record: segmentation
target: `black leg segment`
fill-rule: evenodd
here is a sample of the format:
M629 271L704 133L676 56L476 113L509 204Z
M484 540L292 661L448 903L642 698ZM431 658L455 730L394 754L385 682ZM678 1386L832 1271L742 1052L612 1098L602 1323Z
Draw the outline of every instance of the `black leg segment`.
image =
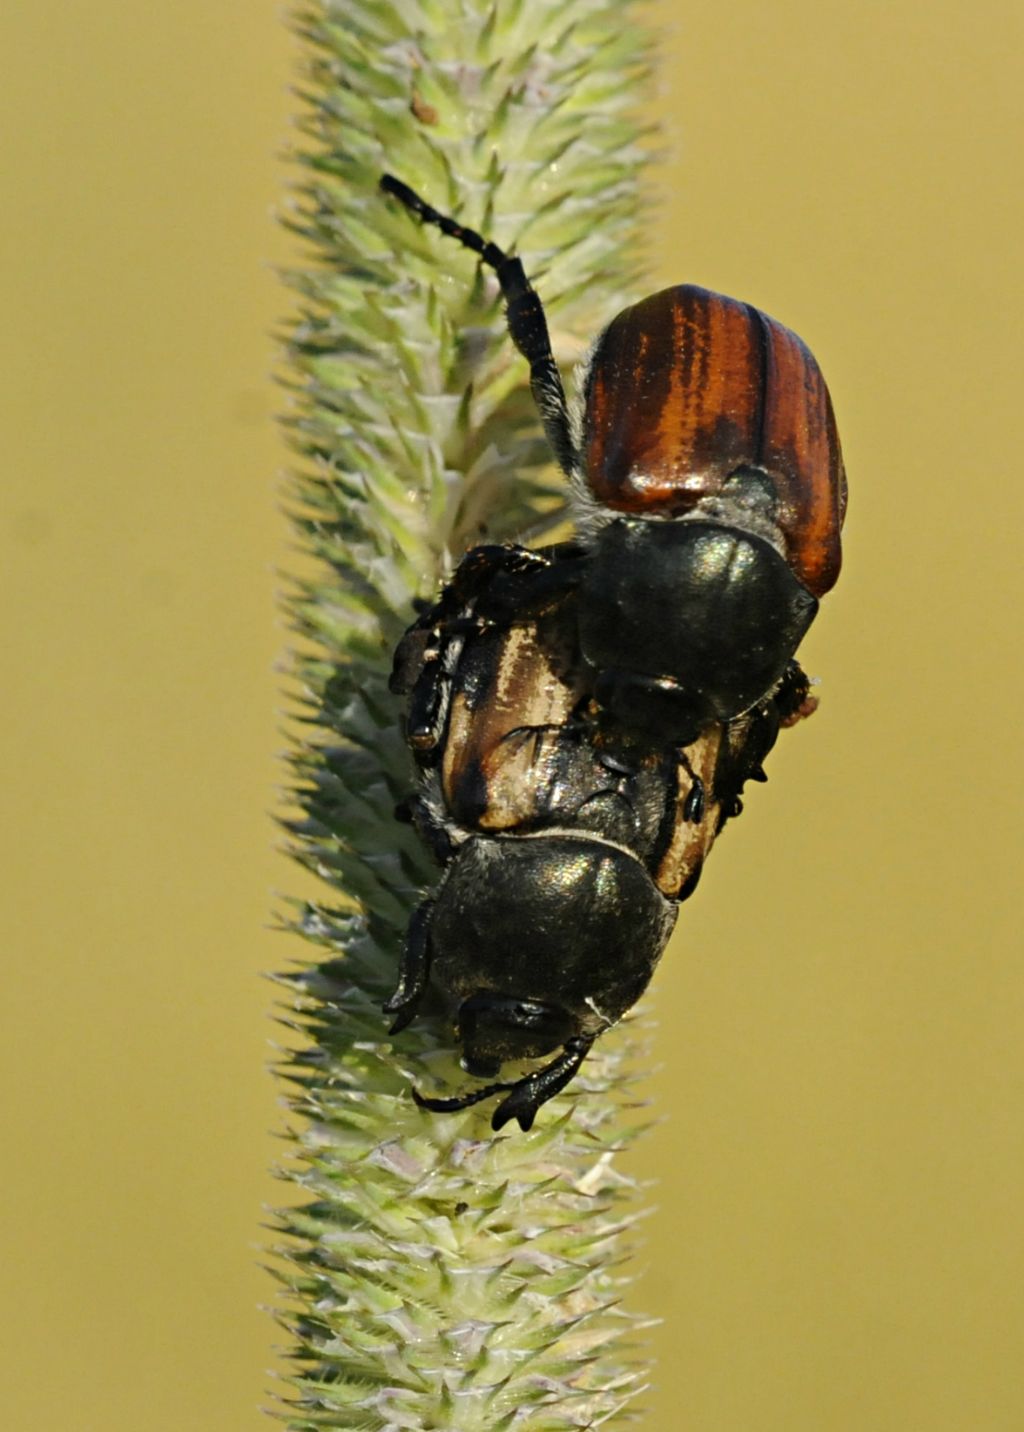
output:
M592 1038L578 1036L568 1040L561 1055L534 1075L528 1076L514 1085L510 1094L500 1103L491 1120L492 1128L497 1131L513 1118L517 1119L524 1133L531 1128L539 1108L568 1084L578 1071L593 1042Z
M773 696L773 700L782 726L788 726L813 713L817 705L817 699L811 693L810 681L797 660L793 659L789 663Z
M593 1037L577 1036L567 1041L561 1054L544 1068L513 1083L494 1083L462 1095L444 1099L424 1096L414 1089L413 1096L417 1106L433 1112L458 1112L503 1091L509 1093L492 1115L491 1128L497 1131L512 1119L517 1119L524 1133L531 1128L539 1108L568 1084L578 1071L593 1043Z
M430 966L429 922L434 902L428 899L420 905L411 917L401 960L398 986L383 1006L384 1013L397 1015L388 1032L394 1035L404 1029L414 1019L428 983Z
M560 374L553 357L542 301L526 276L520 259L507 254L495 244L432 207L402 181L391 175L384 175L380 181L380 189L396 198L424 222L435 225L444 233L475 253L496 273L506 305L507 323L513 342L529 363L531 391L540 414L546 435L559 465L568 476L578 467L578 457L572 440L566 400Z
M483 1101L497 1093L515 1088L515 1084L498 1082L462 1095L446 1098L437 1098L421 1095L415 1086L412 1091L414 1101L419 1107L432 1112L457 1112Z

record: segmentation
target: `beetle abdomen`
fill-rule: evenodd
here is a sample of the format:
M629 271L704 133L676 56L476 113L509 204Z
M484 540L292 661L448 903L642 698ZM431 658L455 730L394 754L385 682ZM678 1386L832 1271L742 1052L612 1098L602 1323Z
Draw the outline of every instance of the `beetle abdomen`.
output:
M772 475L777 502L776 521L786 541L788 565L809 590L818 597L835 583L840 567L840 532L845 506L845 474L829 394L816 360L796 335L752 306L692 285L680 285L660 292L619 313L599 339L587 376L582 457L587 481L597 501L614 510L638 515L675 517L693 510L703 498L717 495L736 468L755 466Z

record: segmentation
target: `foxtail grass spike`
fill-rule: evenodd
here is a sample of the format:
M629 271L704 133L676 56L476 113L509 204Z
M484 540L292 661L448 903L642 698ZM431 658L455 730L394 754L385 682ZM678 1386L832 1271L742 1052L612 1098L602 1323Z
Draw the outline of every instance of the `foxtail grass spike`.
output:
M286 341L287 436L295 457L288 502L308 563L287 601L297 643L291 670L297 695L289 842L298 860L322 879L323 898L288 909L285 920L309 940L308 958L281 979L291 1048L279 1072L296 1118L285 1176L299 1186L299 1203L279 1214L278 1268L292 1367L275 1414L291 1429L555 1430L624 1424L647 1374L635 1346L640 1319L624 1309L632 1188L614 1157L638 1126L623 1061L635 1036L628 1026L602 1038L577 1080L542 1109L532 1130L491 1133L487 1103L448 1113L421 1109L412 1097L465 1090L449 1027L423 1018L392 1038L381 1006L394 987L406 920L437 875L411 827L393 815L416 781L387 682L392 652L419 599L432 596L467 546L552 528L566 497L529 392L529 368L506 335L496 277L476 255L419 222L378 187L386 171L523 263L546 302L554 354L566 382L589 340L636 292L642 261L640 182L646 155L640 109L650 43L632 0L312 0L294 20L302 45L297 185L285 219L300 241L301 265L288 276L297 299Z

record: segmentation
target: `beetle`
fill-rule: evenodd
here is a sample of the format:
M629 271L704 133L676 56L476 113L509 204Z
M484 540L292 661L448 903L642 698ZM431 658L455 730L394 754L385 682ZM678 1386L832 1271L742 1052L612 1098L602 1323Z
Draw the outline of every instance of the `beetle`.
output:
M750 710L781 681L824 596L838 578L848 489L832 404L820 367L804 343L775 319L746 303L688 284L666 288L621 311L599 335L579 374L579 402L570 407L553 355L543 306L519 259L431 206L401 180L385 174L380 186L416 216L476 253L498 275L510 336L529 364L531 388L549 444L574 493L579 538L520 582L520 607L529 609L532 590L547 602L556 586L578 589L579 648L595 672L594 697L603 710L652 739L688 746L705 729Z
M544 561L525 549L470 550L435 604L413 622L396 650L391 688L406 697L405 735L423 774L422 786L404 809L443 869L439 887L411 916L396 989L384 1007L397 1034L415 1018L430 987L455 1025L468 1074L494 1082L506 1060L555 1058L513 1081L490 1083L449 1099L414 1094L426 1109L454 1112L502 1092L491 1122L496 1131L513 1118L528 1131L540 1106L571 1081L598 1035L623 1016L643 993L672 931L679 905L695 890L707 853L726 821L738 812L744 781L765 778L761 766L782 725L800 716L808 700L807 681L794 662L772 695L732 722L711 724L688 749L644 740L594 708L591 670L579 651L578 589L568 588L538 616L515 611L516 580Z

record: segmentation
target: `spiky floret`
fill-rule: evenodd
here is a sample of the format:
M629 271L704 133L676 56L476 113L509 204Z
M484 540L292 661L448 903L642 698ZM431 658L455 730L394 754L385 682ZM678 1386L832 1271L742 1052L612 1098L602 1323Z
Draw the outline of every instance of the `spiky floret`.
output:
M281 1215L285 1321L297 1343L293 1396L280 1414L291 1428L555 1429L614 1424L642 1376L628 1354L635 1320L620 1311L627 1183L611 1158L630 1133L621 1034L603 1039L570 1090L552 1102L530 1134L490 1135L486 1105L454 1115L424 1114L411 1100L409 1087L463 1086L448 1029L425 1021L390 1041L379 1006L392 987L409 911L438 874L392 809L415 782L387 685L391 653L418 596L428 596L468 544L515 534L561 507L564 486L552 469L527 386L527 369L506 335L495 280L471 256L378 193L385 168L525 259L547 302L556 357L567 366L628 297L637 273L642 136L636 113L649 42L627 0L319 0L297 17L304 46L299 191L288 222L312 247L309 265L291 276L302 303L288 340L292 443L303 459L289 494L298 530L319 571L296 587L289 606L303 646L295 661L305 734L295 748L297 818L289 823L296 855L332 887L324 903L297 908L294 922L318 948L310 963L288 978L290 1020L305 1040L284 1069L301 1120L290 1171L306 1201Z

